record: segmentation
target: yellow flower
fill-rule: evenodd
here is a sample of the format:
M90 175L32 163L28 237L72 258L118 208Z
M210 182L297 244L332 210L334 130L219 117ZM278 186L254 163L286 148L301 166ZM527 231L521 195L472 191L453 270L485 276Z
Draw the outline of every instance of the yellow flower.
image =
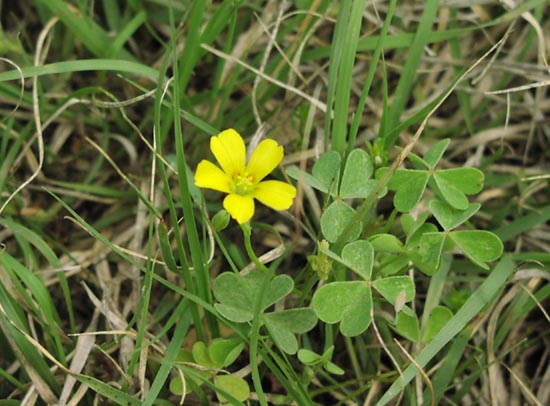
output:
M296 195L296 188L288 183L274 180L262 180L278 166L284 156L283 147L271 139L265 139L257 146L247 165L246 160L246 148L243 138L233 129L228 129L215 136L211 137L210 147L220 167L208 161L204 160L199 163L195 176L195 184L200 187L220 191L228 194L223 201L224 207L237 222L241 224L248 222L254 214L254 198L276 210L286 210L290 208Z

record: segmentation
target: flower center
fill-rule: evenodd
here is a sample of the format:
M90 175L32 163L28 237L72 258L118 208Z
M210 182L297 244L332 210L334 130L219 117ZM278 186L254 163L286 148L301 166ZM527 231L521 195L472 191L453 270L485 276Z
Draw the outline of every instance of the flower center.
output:
M249 195L253 192L255 184L254 181L253 176L245 172L242 174L234 176L233 187L233 192L239 195L245 196Z

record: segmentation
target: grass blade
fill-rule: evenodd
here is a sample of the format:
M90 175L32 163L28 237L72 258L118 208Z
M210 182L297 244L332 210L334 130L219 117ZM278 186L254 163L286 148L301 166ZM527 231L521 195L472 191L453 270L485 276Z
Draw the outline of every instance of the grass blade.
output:
M467 324L479 314L486 305L490 303L504 286L515 269L515 264L508 256L504 256L486 279L448 323L443 328L427 347L416 357L416 361L419 366L423 368L440 352L443 347L449 343L462 331L466 328ZM416 366L410 365L404 372L402 377L394 382L378 402L376 406L383 406L387 404L404 389L406 386L418 373Z

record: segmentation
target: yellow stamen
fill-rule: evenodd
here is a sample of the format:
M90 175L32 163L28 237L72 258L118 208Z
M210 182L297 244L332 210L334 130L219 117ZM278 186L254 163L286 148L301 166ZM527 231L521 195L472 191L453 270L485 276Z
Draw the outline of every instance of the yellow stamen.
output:
M255 184L253 176L246 172L235 176L233 183L233 192L239 195L245 196L249 195L253 192Z

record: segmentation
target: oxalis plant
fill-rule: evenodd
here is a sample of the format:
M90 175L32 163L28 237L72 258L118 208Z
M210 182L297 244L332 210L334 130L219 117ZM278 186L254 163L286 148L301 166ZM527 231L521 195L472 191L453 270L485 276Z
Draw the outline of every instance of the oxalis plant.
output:
M261 404L267 404L259 369L260 353L279 351L281 355L272 355L274 359L296 355L306 374L299 379L305 387L317 373L340 375L345 371L332 360L336 334L328 334L322 355L301 346L299 338L313 329L319 321L325 324L325 332L331 332L335 324L344 338L361 336L371 327L382 341L374 320L377 311L385 315L379 319L399 335L413 343L428 344L452 318L454 309L441 305L434 307L429 317L420 322L412 304L415 298L418 272L430 278L442 268L444 254L462 255L476 265L485 269L502 255L503 244L492 232L474 229L468 220L478 212L481 204L469 202L469 197L483 190L484 174L476 168L443 169L438 165L449 144L448 138L438 141L423 157L410 152L406 167L395 170L385 166L376 167L376 148L354 149L345 157L332 150L319 155L309 174L292 165L285 170L290 178L308 185L325 197L326 205L321 216L317 248L308 258L310 272L308 285L315 288L311 296L302 290L302 306L289 309L273 307L296 289L294 280L286 274L278 274L262 262L254 252L251 221L255 210L255 199L277 211L291 208L297 189L286 182L264 179L280 164L284 149L271 139L264 139L253 152L247 163L245 142L235 130L229 129L211 138L210 146L219 166L205 159L199 163L195 176L196 186L224 192L223 209L210 222L214 230L222 232L232 218L240 225L247 254L256 268L248 271L221 273L214 281L215 310L237 333L231 338L196 343L192 351L182 350L177 364L183 375L172 380L171 390L178 395L207 384L213 388L222 402L241 402L249 398L250 389L243 377L225 371L239 356L247 345L253 385ZM393 192L393 209L384 216L377 214L376 202Z

